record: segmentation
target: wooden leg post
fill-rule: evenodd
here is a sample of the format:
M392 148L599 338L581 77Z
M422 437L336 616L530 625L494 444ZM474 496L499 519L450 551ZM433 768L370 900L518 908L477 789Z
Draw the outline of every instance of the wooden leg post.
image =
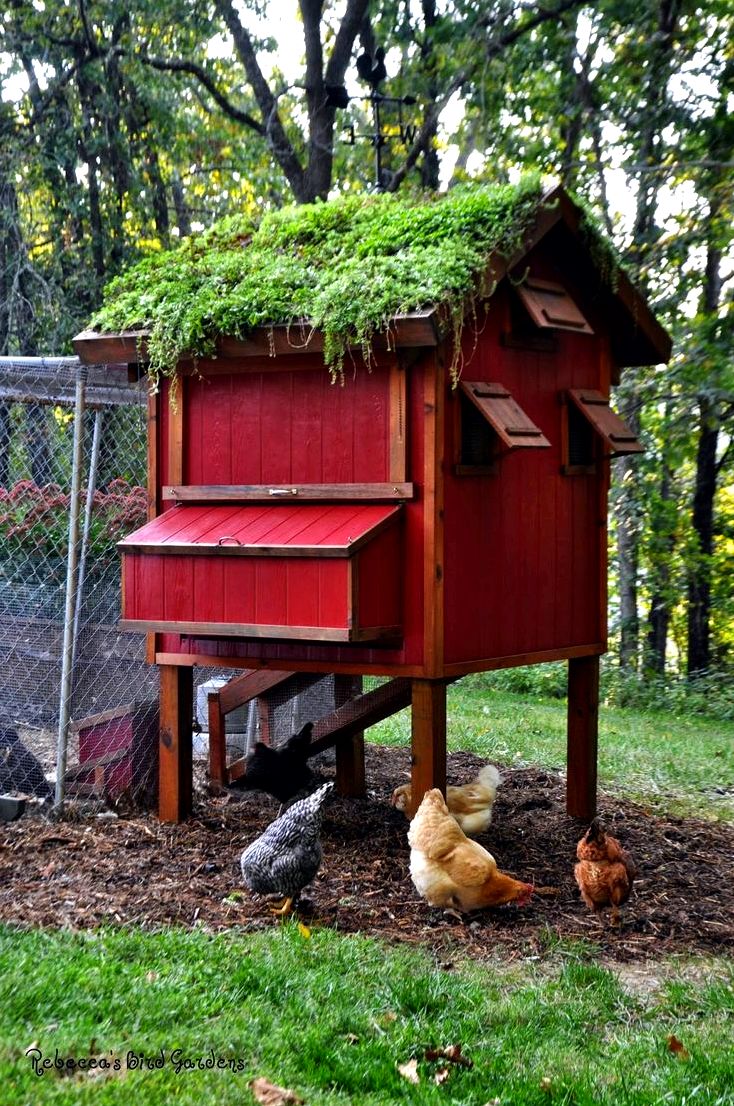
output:
M364 731L359 731L347 740L338 742L335 747L336 771L336 784L339 794L350 798L365 797L365 766ZM334 701L337 709L362 693L362 677L335 676Z
M567 766L567 812L570 816L589 821L596 815L598 725L599 685L599 656L589 656L569 660L568 677Z
M190 815L192 808L192 726L193 704L193 669L187 666L161 665L160 670L159 819L166 822L181 822Z
M216 691L208 693L209 761L210 782L224 786L228 784L225 716L221 709L220 697Z
M427 790L437 787L445 793L446 785L446 683L442 681L415 679L412 683L412 726L411 741L412 755L411 788L412 805L415 810Z

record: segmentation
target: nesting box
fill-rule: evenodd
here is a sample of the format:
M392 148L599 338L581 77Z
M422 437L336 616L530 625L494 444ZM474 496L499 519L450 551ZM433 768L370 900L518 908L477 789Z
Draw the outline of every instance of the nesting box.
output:
M493 292L481 316L464 327L460 357L443 325L442 306L393 319L389 334L375 341L369 366L355 353L355 368L334 385L325 369L320 334L297 340L282 326L254 331L246 341L221 337L216 358L180 361L177 401L171 404L166 384L150 401L150 521L121 544L124 627L150 632L151 656L162 668L162 815L181 817L189 800L184 732L192 664L391 676L399 682L393 707L413 704L413 778L415 795L445 782L445 685L467 673L557 659L569 660L569 811L585 816L594 810L598 657L606 649L607 499L611 457L641 451L635 435L610 407L610 390L624 366L657 363L669 357L670 340L622 271L610 284L580 231L580 211L560 189L539 203L537 217L514 256L488 259ZM83 360L138 363L145 358L145 335L84 333L74 343Z

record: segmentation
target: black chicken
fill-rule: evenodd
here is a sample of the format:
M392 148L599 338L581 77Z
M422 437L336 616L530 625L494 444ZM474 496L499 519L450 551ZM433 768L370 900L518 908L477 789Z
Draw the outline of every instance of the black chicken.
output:
M313 785L318 780L308 765L308 757L314 723L308 722L282 746L272 747L258 741L246 760L244 776L231 785L247 790L261 790L284 802Z
M375 89L386 78L387 74L385 63L385 49L379 46L375 51L374 58L365 50L356 60L356 66L359 77Z
M9 792L32 795L48 801L52 796L52 789L45 777L42 766L38 759L23 743L14 729L0 728L0 793Z
M328 782L305 798L295 803L283 814L268 826L264 833L243 851L240 862L243 881L251 891L260 894L275 894L285 897L281 907L273 912L284 916L289 913L304 887L313 880L321 864L322 854L320 835L322 805L334 785Z

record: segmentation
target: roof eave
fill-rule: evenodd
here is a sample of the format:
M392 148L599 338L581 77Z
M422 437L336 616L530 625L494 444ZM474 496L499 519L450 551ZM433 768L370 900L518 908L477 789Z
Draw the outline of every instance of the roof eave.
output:
M322 353L324 348L324 334L305 324L259 326L246 338L220 337L216 344L216 356L224 358L269 357L287 354ZM73 339L74 349L82 362L88 364L108 364L112 363L143 364L148 361L148 330L141 329L115 333L106 333L88 330L82 332ZM370 346L376 351L410 348L434 347L439 344L439 311L435 308L428 309L394 317L387 331L375 336ZM181 360L192 360L191 355L184 355Z

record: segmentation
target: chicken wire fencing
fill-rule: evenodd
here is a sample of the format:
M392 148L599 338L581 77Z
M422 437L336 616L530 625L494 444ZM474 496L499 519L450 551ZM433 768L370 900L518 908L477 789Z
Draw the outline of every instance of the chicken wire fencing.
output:
M0 358L0 654L4 677L0 694L0 792L48 802L57 794L59 760L66 795L72 798L100 793L105 787L113 794L142 798L154 782L155 768L151 743L142 736L157 726L157 671L145 664L145 637L119 632L120 578L116 542L146 520L146 382L129 383L125 372L79 366L77 358ZM70 558L70 522L74 525Z
M120 631L120 567L116 543L147 520L147 386L145 381L129 382L124 368L82 367L76 358L0 358L0 658L4 677L0 690L0 795L23 797L28 804L118 804L155 805L158 775L158 669L146 662L146 635ZM375 677L348 678L294 674L275 689L229 713L225 719L228 758L247 756L257 739L280 745L307 722L320 720L352 698L383 682ZM192 727L195 789L201 798L209 789L208 698L232 678L234 671L195 667ZM333 751L316 758L317 768L333 763Z

